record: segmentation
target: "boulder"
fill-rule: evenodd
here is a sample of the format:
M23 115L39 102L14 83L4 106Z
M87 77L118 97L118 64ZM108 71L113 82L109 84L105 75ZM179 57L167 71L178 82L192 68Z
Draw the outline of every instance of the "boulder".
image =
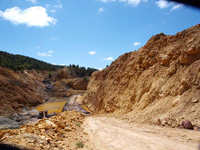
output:
M193 126L191 122L188 120L186 120L182 122L182 126L186 129L192 129L193 131Z
M88 81L84 79L78 79L74 82L73 87L73 89L78 90L87 90Z

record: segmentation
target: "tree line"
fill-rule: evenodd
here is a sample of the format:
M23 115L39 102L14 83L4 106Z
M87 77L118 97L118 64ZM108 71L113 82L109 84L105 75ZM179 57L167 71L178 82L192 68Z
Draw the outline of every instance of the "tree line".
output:
M48 63L32 58L26 56L18 55L11 54L3 51L0 51L0 66L3 67L9 68L15 71L22 71L26 69L29 70L33 69L43 71L56 71L56 70L64 68L64 66L54 65ZM70 72L71 76L76 77L84 77L91 76L91 74L95 71L97 71L97 69L91 68L88 67L87 69L84 67L79 67L79 65L70 65L68 66L67 66Z
M29 70L34 69L44 71L56 71L58 69L63 68L63 66L59 66L50 64L36 59L25 56L19 55L14 55L6 52L0 51L0 66L2 67L6 67L11 69L15 71L24 71L22 70L27 69Z
M73 77L90 77L93 72L96 71L98 70L93 68L87 67L89 68L81 67L78 65L69 65L68 68L70 72L70 75Z

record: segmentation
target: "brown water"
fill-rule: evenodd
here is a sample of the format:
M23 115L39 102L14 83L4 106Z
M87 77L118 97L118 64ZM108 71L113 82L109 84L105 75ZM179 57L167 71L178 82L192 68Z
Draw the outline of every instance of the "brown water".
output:
M63 108L66 103L66 101L61 101L63 102L52 102L43 104L36 107L35 109L38 111L48 110L48 113L54 113L52 112L59 113L61 112Z

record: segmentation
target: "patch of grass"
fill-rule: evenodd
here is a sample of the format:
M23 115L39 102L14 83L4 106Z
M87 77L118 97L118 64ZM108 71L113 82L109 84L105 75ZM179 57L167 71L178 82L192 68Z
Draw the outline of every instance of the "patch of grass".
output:
M78 122L77 121L75 125L79 127L82 125Z
M82 141L78 141L80 142L76 143L76 147L79 148L83 148L84 146L83 142Z
M89 77L82 77L84 80L89 81Z

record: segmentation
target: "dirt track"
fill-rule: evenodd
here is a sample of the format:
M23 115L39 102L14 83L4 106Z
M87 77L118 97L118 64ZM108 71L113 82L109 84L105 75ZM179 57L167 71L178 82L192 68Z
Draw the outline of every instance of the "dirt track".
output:
M135 124L129 124L123 121L114 118L102 117L88 117L84 123L84 127L85 131L89 135L90 139L90 146L95 150L152 150L198 150L198 143L200 139L200 132L196 131L181 129L177 129L167 128L155 126L151 126Z

